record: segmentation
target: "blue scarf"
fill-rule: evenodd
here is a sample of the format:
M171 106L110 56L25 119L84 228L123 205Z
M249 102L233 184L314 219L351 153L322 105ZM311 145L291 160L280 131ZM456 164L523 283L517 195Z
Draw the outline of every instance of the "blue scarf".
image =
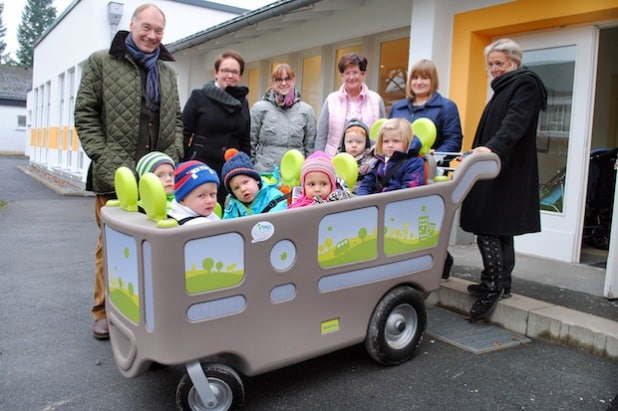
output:
M137 62L143 66L147 70L146 91L146 106L152 111L159 111L160 96L159 77L157 63L161 49L157 48L153 53L145 53L139 50L132 37L130 32L125 41L127 49Z

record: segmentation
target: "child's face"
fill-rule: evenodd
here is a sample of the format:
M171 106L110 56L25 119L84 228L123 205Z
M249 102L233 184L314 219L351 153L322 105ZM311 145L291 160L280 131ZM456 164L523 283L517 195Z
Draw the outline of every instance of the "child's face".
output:
M192 190L180 203L188 207L201 216L209 216L214 210L217 200L217 184L212 182L205 183Z
M257 193L259 189L259 183L255 179L245 175L240 174L235 176L230 180L229 185L231 190L234 195L238 199L242 202L247 204L253 202Z
M345 147L345 151L355 157L363 153L365 149L366 145L366 137L354 131L349 133L345 134L344 141Z
M314 198L315 196L319 196L323 199L326 199L328 195L332 192L332 188L331 183L329 177L325 173L317 171L313 171L306 174L303 188L306 196L310 198Z
M388 129L384 131L382 141L382 151L385 157L391 157L395 151L400 151L405 152L406 150L403 146L403 141L399 130L394 130Z
M169 164L162 164L153 170L153 172L161 181L165 189L165 193L169 195L174 193L174 168Z

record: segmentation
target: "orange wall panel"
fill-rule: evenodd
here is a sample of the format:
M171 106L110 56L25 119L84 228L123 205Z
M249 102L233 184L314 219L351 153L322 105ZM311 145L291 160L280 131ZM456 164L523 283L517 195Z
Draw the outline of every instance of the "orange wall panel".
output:
M60 131L58 127L49 127L48 132L49 140L48 140L50 149L58 149L59 147L59 131Z
M618 0L562 0L558 2L554 0L519 0L503 4L458 14L454 17L452 58L449 97L455 101L460 111L464 136L463 149L467 149L471 146L478 121L486 102L488 77L486 73L483 52L485 47L496 37L535 31L552 29L579 24L590 24L605 21L614 21L618 19Z

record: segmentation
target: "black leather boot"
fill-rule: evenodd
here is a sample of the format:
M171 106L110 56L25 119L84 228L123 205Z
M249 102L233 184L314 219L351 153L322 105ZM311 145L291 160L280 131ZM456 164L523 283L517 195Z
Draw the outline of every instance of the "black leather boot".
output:
M472 284L468 285L467 289L468 293L477 298L483 296L489 292L489 288L486 283L488 281L484 270L481 274L481 282L478 284ZM508 278L505 282L504 287L504 292L502 297L503 299L511 297L511 279L510 274Z
M507 276L503 266L503 256L501 243L501 239L496 236L486 236L478 235L477 242L483 261L484 269L481 275L481 283L475 287L472 285L468 287L469 291L477 293L477 299L470 310L470 320L475 321L487 317L495 308L498 302L504 294L504 286L506 282Z
M476 302L473 305L470 310L470 321L476 321L485 318L491 314L504 294L504 289L501 285L499 280L487 283L482 283L487 285L488 289L487 293L477 298Z

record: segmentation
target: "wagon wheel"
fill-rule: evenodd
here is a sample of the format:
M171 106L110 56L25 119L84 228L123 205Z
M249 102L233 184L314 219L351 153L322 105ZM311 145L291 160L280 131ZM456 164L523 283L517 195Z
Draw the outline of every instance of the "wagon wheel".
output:
M242 381L239 375L231 368L225 365L219 364L203 364L202 368L208 380L209 385L216 399L215 404L209 404L201 398L188 373L185 373L178 384L176 394L176 402L178 409L189 411L225 411L234 409L243 403L244 397L244 390Z
M590 240L591 244L596 248L607 250L609 247L610 236L609 227L604 226L600 226L592 229Z
M390 291L380 300L371 317L365 342L365 346L370 356L379 363L385 365L394 365L402 363L410 359L414 354L420 342L427 323L427 316L423 298L419 292L410 286L400 286Z

